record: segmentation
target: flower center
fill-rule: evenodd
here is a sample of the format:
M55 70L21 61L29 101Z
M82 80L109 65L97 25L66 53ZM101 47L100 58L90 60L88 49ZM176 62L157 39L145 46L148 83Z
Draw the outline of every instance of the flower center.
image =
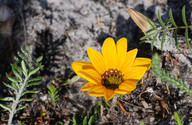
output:
M115 90L115 89L119 87L119 86L124 80L123 76L120 70L119 72L117 69L113 70L115 69L110 69L107 71L103 74L102 74L101 78L102 76L101 84L102 82L102 85L109 89Z

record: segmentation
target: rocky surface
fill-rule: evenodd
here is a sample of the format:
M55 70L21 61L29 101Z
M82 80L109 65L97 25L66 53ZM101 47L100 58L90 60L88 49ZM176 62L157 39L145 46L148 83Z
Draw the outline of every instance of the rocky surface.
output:
M79 88L87 82L81 78L78 82L66 82L66 79L70 79L75 75L71 67L72 62L78 60L84 60L88 61L87 53L86 51L88 46L100 51L103 41L108 37L113 37L116 41L125 36L128 40L128 50L139 48L138 56L143 57L150 57L158 50L151 51L150 44L146 43L140 42L139 38L143 36L142 32L131 19L128 13L128 8L132 8L144 14L152 19L156 19L158 9L166 18L169 7L174 7L173 11L178 22L181 16L177 12L186 4L187 14L191 8L191 1L168 0L167 2L160 0L85 0L24 0L17 1L13 0L7 1L1 0L0 3L4 3L14 11L16 19L13 28L12 42L13 46L12 51L6 51L10 46L7 39L2 36L1 49L0 54L3 55L1 59L1 73L10 71L9 63L13 62L12 57L21 45L34 44L34 57L43 56L43 61L44 69L40 72L44 77L43 82L40 87L41 92L34 96L35 100L28 104L28 108L18 113L15 120L26 120L26 124L33 123L38 123L36 118L41 116L42 112L46 112L46 116L54 120L48 120L44 119L45 124L54 124L60 121L66 124L72 124L71 120L74 113L85 115L92 112L98 101L104 99L90 96L85 92L80 91ZM142 120L146 124L174 124L174 119L171 115L177 110L186 124L192 123L191 98L171 85L168 90L166 84L153 74L152 70L149 70L147 75L139 82L136 90L120 99L120 102L126 111L130 113L129 119L126 113L120 107L118 103L107 111L103 103L104 108L100 110L102 112L96 122L96 124L111 124L118 125L139 124ZM162 52L162 66L168 71L187 82L191 85L192 77L191 63L187 56L178 53ZM56 107L52 107L45 102L48 97L47 88L48 84L53 84L62 90L59 91L60 97L59 101ZM168 97L166 104L169 109L164 112L158 99L151 93L146 91L150 89L155 91L157 95L163 98ZM1 118L0 124L6 121L7 116L4 112L0 114ZM1 84L0 89L6 89ZM62 82L67 84L61 87ZM6 95L6 91L1 96ZM108 104L112 104L111 100ZM6 58L4 58L6 52Z

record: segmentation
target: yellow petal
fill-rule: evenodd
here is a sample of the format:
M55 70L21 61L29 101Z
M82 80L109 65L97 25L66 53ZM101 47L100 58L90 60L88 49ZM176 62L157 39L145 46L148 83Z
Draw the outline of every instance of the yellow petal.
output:
M89 90L88 94L92 96L100 97L104 96L104 93L102 93L90 92Z
M87 51L89 58L92 63L94 67L100 74L101 76L106 70L107 72L107 66L106 65L103 57L99 52L92 48L88 47Z
M72 67L75 73L78 75L78 72L84 69L94 69L93 65L89 62L85 61L78 60L80 61L76 61L72 63Z
M106 39L103 44L102 50L102 54L106 63L108 67L108 69L116 69L117 63L117 54L115 42L113 39L114 38L110 38L110 37Z
M121 38L121 39L117 41L116 45L117 51L117 68L116 69L120 70L120 69L123 64L124 63L127 51L127 39L125 38Z
M97 84L100 84L101 82L101 75L100 77L99 73L92 69L87 69L85 70L79 71L78 74L79 76L85 79L90 82Z
M125 74L127 71L128 73L128 71L132 65L136 57L138 50L139 49L134 49L132 50L127 52L125 59L125 61L120 70L122 73L123 74Z
M86 83L83 87L82 86L80 90L83 91L89 91L89 90L93 88L91 87L97 86L93 83L90 82Z
M136 84L137 85L135 80L125 80L124 82L119 85L119 89L121 90L128 91L132 91L136 88Z
M113 98L116 94L113 90L109 89L106 89L105 94L104 92L104 97L106 101L108 101Z
M138 67L131 67L129 73L128 71L125 75L124 73L124 78L125 80L128 79L140 80L144 74L147 70L148 67L140 66L142 67L136 66Z
M104 94L106 90L106 88L105 87L101 85L102 86L95 86L91 88L93 89L90 89L88 94L94 96L100 96L98 97L103 96L104 96Z
M116 89L113 91L117 94L127 94L127 91L118 89Z
M147 67L147 71L151 66L151 59L147 58L136 58L132 66L143 66Z

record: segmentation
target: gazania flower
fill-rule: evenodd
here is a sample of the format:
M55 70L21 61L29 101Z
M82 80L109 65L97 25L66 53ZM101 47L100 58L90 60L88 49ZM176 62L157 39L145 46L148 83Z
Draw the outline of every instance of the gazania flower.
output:
M104 41L102 49L102 54L95 50L95 49L88 47L87 51L89 58L91 62L83 61L77 61L73 62L72 67L76 74L85 79L89 82L80 89L84 91L89 91L88 94L93 96L97 96L99 97L104 96L104 97L107 101L111 99L117 94L128 94L132 92L136 87L136 82L141 79L145 72L150 68L151 64L151 59L145 58L136 58L137 52L139 50L135 49L131 50L132 51L127 52L127 39L125 38L120 38L115 45L115 41L111 38L108 38Z

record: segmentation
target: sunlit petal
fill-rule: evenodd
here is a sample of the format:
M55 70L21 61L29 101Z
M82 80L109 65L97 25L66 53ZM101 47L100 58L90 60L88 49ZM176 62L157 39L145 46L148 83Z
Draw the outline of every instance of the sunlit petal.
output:
M85 70L79 71L78 74L79 76L85 79L90 82L97 84L100 84L101 82L101 75L100 77L99 73L92 69L87 69Z
M135 80L127 80L125 81L119 85L119 89L122 90L128 91L132 91L136 88L136 84L137 85Z
M105 94L104 92L104 97L106 101L107 101L113 98L116 94L113 90L109 89L106 89Z
M128 72L124 75L124 79L129 79L140 80L146 71L147 71L148 67L142 67L136 66L138 67L131 67L129 72Z
M106 65L103 57L99 52L92 48L88 47L87 52L90 60L97 71L101 74L102 74L107 70L107 66Z
M113 91L117 94L127 94L127 91L123 90L121 90L117 88L118 89L116 89Z
M151 59L147 58L136 58L132 66L142 66L149 67L147 68L148 70L151 66Z
M121 38L121 39L117 41L116 45L117 51L117 64L118 64L116 69L120 70L120 69L123 64L124 63L127 51L127 39L125 38Z
M75 73L78 75L78 72L85 69L94 69L93 65L89 62L85 61L78 60L80 61L76 61L72 63L72 67Z
M87 83L82 87L81 88L80 90L84 91L88 91L94 87L95 86L97 85L94 83L89 82Z
M132 50L128 52L127 52L124 64L121 66L120 71L123 73L121 74L125 74L127 71L128 73L128 71L132 65L136 57L138 50L139 49L134 49Z
M102 49L102 54L106 63L108 67L108 69L115 69L117 65L117 54L115 42L112 38L108 38L104 41Z

